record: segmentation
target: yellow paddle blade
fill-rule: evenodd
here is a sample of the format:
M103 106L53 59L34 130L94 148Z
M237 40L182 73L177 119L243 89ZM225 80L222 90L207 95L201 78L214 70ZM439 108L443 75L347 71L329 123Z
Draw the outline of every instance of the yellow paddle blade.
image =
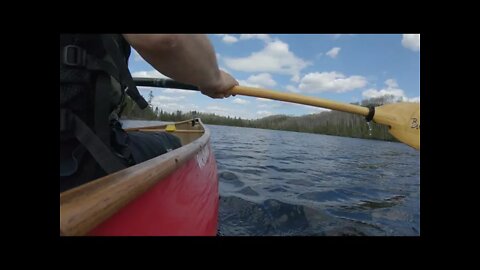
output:
M400 141L418 150L420 149L420 103L403 102L401 103L387 104L375 108L375 113L373 119L374 122L389 126L389 130L390 134Z

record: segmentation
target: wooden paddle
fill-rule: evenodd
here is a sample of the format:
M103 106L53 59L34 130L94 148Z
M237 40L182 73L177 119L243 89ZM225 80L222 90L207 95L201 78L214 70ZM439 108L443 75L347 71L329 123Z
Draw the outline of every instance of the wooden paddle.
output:
M252 87L240 86L235 86L230 91L231 94L264 98L325 108L366 116L367 121L372 120L376 123L389 126L389 132L398 140L416 149L420 149L420 103L405 102L389 104L370 108L318 98L305 96L292 93L287 93ZM144 78L133 78L137 86L143 86L171 88L199 91L198 87L177 82L170 79Z

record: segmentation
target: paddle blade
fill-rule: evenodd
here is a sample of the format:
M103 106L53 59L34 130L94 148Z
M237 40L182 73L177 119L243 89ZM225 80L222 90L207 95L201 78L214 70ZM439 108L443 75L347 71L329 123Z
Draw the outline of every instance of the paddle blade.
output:
M389 130L390 134L400 141L418 150L420 149L420 103L403 102L403 103L386 104L375 108L375 114L373 120L377 123L389 126Z

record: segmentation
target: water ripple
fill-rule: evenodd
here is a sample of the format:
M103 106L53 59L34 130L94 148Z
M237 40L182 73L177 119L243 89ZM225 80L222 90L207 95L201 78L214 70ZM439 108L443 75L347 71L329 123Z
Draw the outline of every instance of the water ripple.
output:
M212 145L218 163L220 186L220 235L420 235L419 193L420 171L419 152L399 143L386 142L310 134L245 128L240 133L237 128L218 126L209 126L212 132Z

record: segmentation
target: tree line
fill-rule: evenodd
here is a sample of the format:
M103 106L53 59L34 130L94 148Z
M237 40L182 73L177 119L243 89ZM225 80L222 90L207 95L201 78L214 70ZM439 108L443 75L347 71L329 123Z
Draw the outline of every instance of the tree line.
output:
M299 116L275 115L253 120L244 119L237 117L222 116L212 113L204 113L196 111L185 112L178 110L175 112L168 112L151 105L153 97L151 91L148 100L149 105L146 109L142 110L127 96L125 105L122 114L122 119L142 120L179 121L195 118L201 118L203 123L207 124L256 128L312 133L359 138L382 140L393 141L397 141L388 132L388 127L371 122L367 124L365 117L349 113L334 111L327 111L314 114ZM362 101L360 105L365 106L378 106L389 103L393 103L399 101L393 96L383 96L383 97L367 99ZM357 105L360 103L351 103Z

